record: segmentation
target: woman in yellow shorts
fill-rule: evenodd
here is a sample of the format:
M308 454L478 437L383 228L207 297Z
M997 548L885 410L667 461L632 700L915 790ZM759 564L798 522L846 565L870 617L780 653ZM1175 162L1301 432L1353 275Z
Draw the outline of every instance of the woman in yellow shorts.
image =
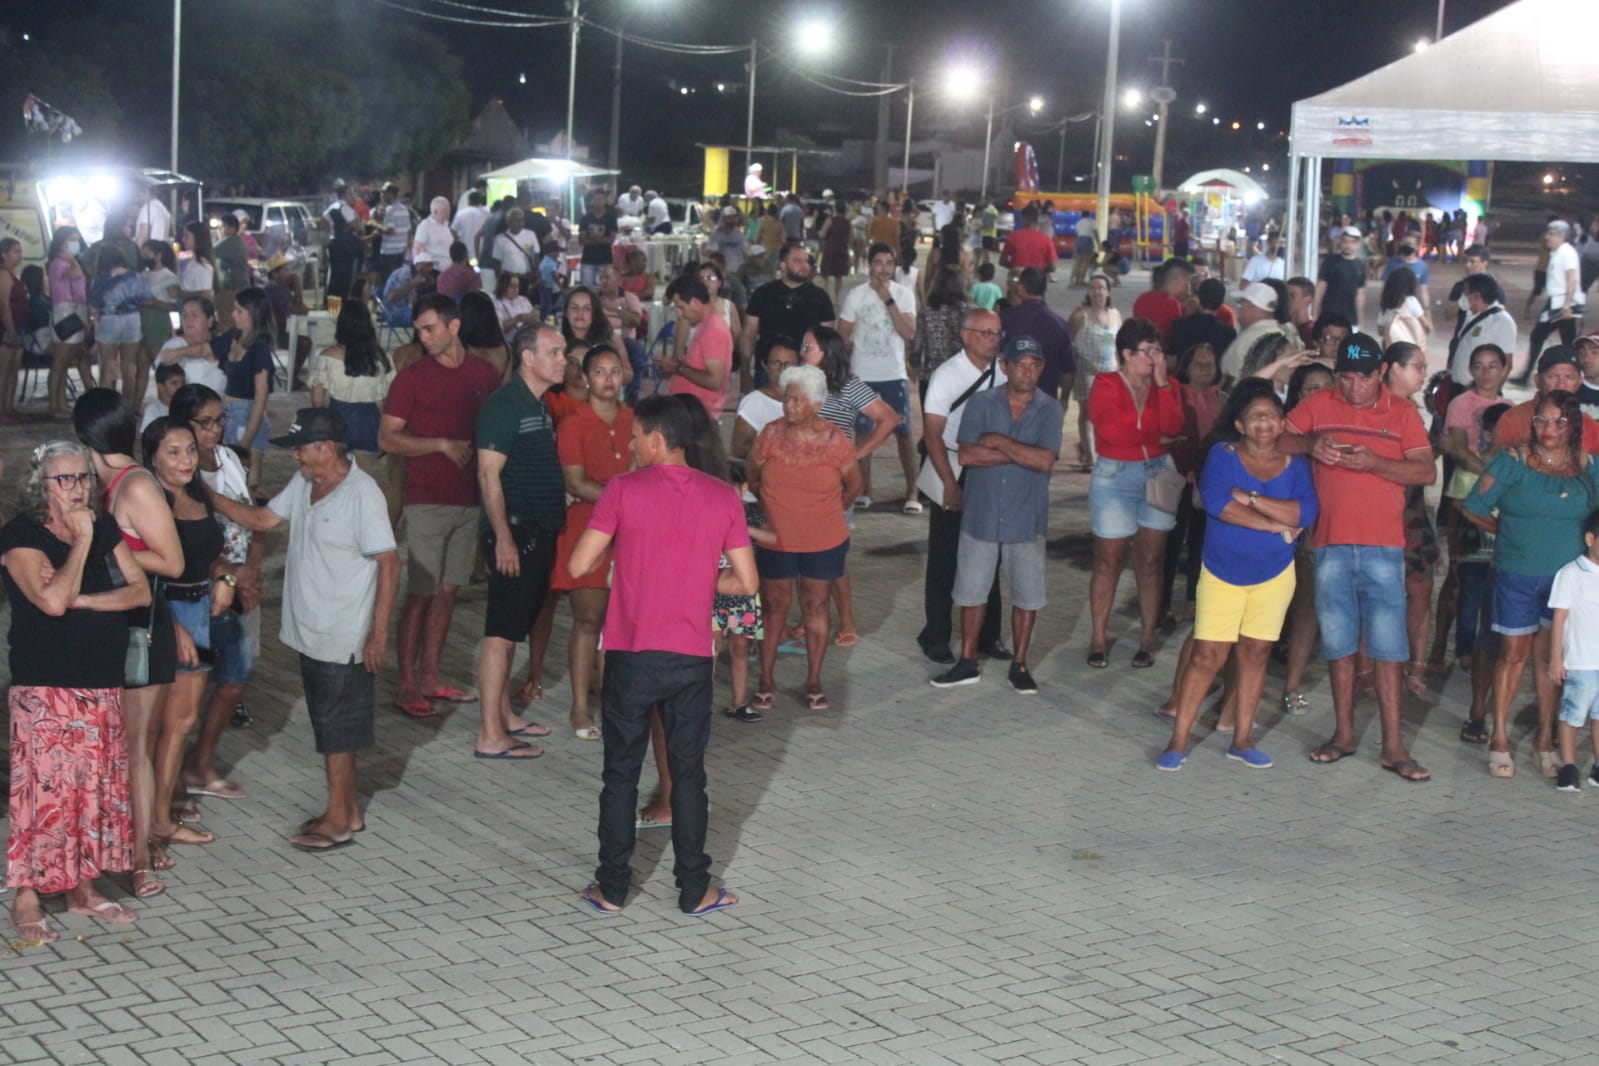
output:
M1184 765L1189 734L1203 699L1236 644L1239 702L1235 734L1226 756L1253 768L1269 768L1273 761L1251 743L1251 732L1271 647L1278 638L1294 591L1294 537L1315 520L1318 510L1307 459L1281 452L1277 444L1283 430L1283 406L1268 382L1251 378L1234 390L1218 420L1199 480L1200 496L1209 519L1198 588L1193 651L1182 677L1172 737L1168 747L1156 760L1157 769L1176 772Z

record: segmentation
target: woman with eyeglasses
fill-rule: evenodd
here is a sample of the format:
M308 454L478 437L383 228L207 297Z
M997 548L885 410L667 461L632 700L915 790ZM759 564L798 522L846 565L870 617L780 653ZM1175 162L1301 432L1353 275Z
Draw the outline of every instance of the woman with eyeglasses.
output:
M132 407L113 389L93 388L80 395L72 410L75 432L88 451L104 508L115 520L137 565L152 580L176 578L184 569L184 558L172 512L154 475L134 459L138 419ZM164 892L164 885L151 872L170 869L175 863L150 833L156 802L153 744L179 661L192 665L198 660L192 641L174 625L164 597L155 596L152 605L128 612L127 625L149 628L147 684L123 689L122 707L125 720L134 853L133 887L137 896L144 897ZM118 654L125 654L126 640Z
M1099 451L1091 478L1090 503L1095 555L1090 585L1091 635L1088 666L1106 668L1109 619L1120 577L1130 553L1140 604L1141 638L1131 666L1144 669L1154 664L1152 652L1161 603L1161 570L1167 536L1175 524L1178 497L1185 487L1168 452L1168 442L1182 433L1184 417L1180 398L1169 378L1157 327L1147 319L1135 316L1122 325L1116 334L1117 372L1097 374L1088 401L1090 419Z
M1488 757L1489 772L1493 777L1512 778L1515 769L1509 745L1508 717L1530 655L1539 712L1533 747L1537 767L1545 777L1555 778L1561 768L1552 735L1557 689L1548 671L1552 613L1547 602L1556 571L1584 551L1583 527L1586 517L1599 507L1599 464L1582 449L1583 415L1573 392L1541 390L1533 402L1532 436L1527 446L1502 448L1489 463L1464 504L1464 518L1495 535L1492 630L1500 636L1500 655L1495 668L1493 718Z
M235 799L244 797L243 788L224 777L216 767L216 755L222 733L231 716L244 722L250 721L241 699L252 676L260 626L259 605L263 590L261 565L265 541L217 513L223 541L222 559L231 566L235 582L233 606L209 619L213 658L211 676L215 687L200 717L198 738L183 764L180 790L195 796ZM199 476L208 490L243 504L253 504L246 468L234 450L221 444L226 421L221 395L203 385L188 384L176 391L170 405L171 420L191 426L198 446Z
M21 498L21 512L0 530L0 556L12 616L9 633L11 754L6 884L15 891L10 918L16 936L33 943L51 942L60 936L41 910L41 896L66 893L68 913L115 924L133 923L134 912L98 893L92 882L105 873L127 870L135 864L122 695L128 614L149 604L150 588L112 516L96 512L96 478L87 452L75 442L52 441L33 450Z

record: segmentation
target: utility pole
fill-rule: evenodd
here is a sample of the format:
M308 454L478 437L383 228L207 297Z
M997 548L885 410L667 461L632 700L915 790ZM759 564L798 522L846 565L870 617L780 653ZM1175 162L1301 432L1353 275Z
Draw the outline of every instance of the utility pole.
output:
M575 83L581 13L580 8L581 0L570 0L569 7L571 20L570 31L568 94L566 118L566 131L565 158L570 161L573 157L574 116L575 106Z
M613 170L619 170L619 135L621 112L622 71L624 36L619 29L616 35L615 54L613 69L613 92L608 160L608 167Z
M1101 109L1101 135L1097 138L1099 167L1095 216L1097 240L1101 244L1107 239L1112 166L1114 159L1114 124L1116 103L1116 78L1119 38L1121 0L1111 0L1111 5L1105 80Z
M888 182L889 93L878 96L877 131L873 157L873 191L887 190ZM892 83L892 63L894 44L885 44L886 53L880 80L885 84Z
M1174 65L1182 65L1184 61L1171 56L1171 40L1163 41L1163 50L1161 56L1149 57L1151 61L1161 63L1160 85L1151 93L1151 98L1158 103L1158 124L1152 169L1153 188L1158 196L1162 188L1165 140L1168 123L1168 106L1177 97L1170 85L1170 68Z
M757 63L757 39L752 39L749 46L749 60L748 64L749 82L749 92L747 120L745 162L746 174L754 161L753 150L753 128L754 124ZM777 176L774 172L771 180L775 182Z

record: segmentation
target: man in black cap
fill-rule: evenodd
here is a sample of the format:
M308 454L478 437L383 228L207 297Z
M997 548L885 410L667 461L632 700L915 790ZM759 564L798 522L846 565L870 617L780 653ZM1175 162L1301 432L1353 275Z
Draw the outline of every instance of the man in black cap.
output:
M1560 344L1547 347L1538 358L1536 386L1540 393L1563 391L1576 395L1582 387L1583 379L1579 354L1575 348ZM1495 430L1494 439L1498 448L1523 447L1530 445L1536 397L1516 405L1501 418ZM1585 453L1599 454L1599 424L1584 413L1583 417L1582 446Z
M1410 782L1427 782L1431 775L1409 755L1401 730L1400 711L1401 666L1411 658L1406 624L1404 503L1406 486L1431 484L1437 474L1428 436L1414 404L1392 393L1382 381L1383 352L1375 338L1356 332L1343 341L1334 364L1337 386L1309 396L1290 413L1280 445L1285 452L1310 455L1321 514L1315 528L1316 611L1333 691L1336 724L1332 738L1309 755L1313 763L1333 764L1357 752L1353 717L1356 653L1363 647L1374 664L1382 734L1381 766Z
M979 680L978 645L997 566L1003 570L1012 605L1013 659L1009 668L1009 684L1021 695L1037 695L1038 687L1027 668L1026 659L1037 613L1045 605L1045 566L1050 474L1060 452L1064 411L1059 401L1038 386L1047 364L1041 345L1029 335L1010 336L1004 350L1005 385L973 394L957 431L959 461L966 472L953 600L961 609L961 657L951 668L931 680L935 688L971 684Z
M324 755L329 797L325 811L305 821L288 842L303 851L324 852L348 845L365 826L356 787L356 752L373 746L375 674L385 664L389 624L397 596L400 564L384 495L373 479L347 458L345 423L327 408L301 408L288 434L271 439L274 446L289 447L300 473L264 507L249 507L212 493L213 506L230 520L253 531L266 532L286 521L291 525L285 563L280 639L297 652L318 754Z

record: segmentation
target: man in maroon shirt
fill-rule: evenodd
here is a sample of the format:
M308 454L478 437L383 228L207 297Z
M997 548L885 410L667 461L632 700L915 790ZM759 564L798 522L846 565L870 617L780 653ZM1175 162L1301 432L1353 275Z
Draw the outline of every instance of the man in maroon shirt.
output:
M1157 268L1152 277L1152 287L1135 300L1132 310L1133 316L1145 318L1154 323L1160 332L1163 345L1168 344L1171 326L1183 313L1182 301L1189 296L1193 265L1187 260L1171 258Z

